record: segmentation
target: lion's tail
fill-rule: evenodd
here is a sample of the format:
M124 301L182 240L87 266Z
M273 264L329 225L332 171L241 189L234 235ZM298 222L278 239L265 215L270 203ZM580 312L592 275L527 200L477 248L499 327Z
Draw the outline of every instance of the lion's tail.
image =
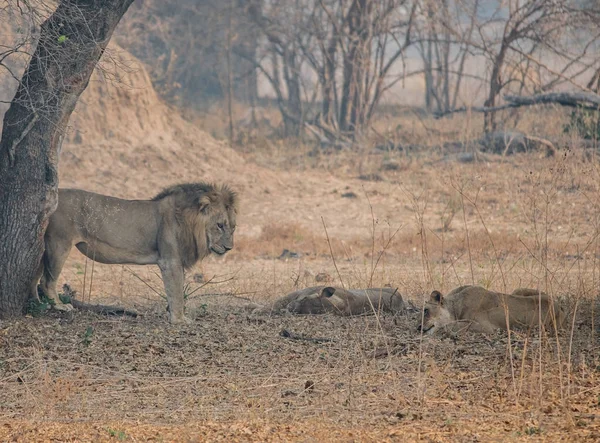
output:
M51 272L49 262L49 258L47 252L47 246L48 245L44 244L44 250L41 257L35 277L35 280L32 285L32 292L30 296L33 300L38 300L42 290L41 285L42 281L54 278Z

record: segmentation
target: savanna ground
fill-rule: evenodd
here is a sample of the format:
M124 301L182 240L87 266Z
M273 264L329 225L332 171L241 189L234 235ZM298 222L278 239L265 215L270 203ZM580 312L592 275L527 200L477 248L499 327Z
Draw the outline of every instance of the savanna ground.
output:
M222 258L210 257L187 274L188 312L195 322L186 326L169 326L157 268L92 264L74 250L61 276L86 301L118 304L139 311L141 318L110 318L87 313L50 313L0 323L0 440L137 441L225 440L230 441L464 441L600 439L600 396L596 304L600 265L600 164L594 152L581 148L578 137L561 133L567 114L551 110L522 112L513 122L515 127L537 136L561 137L567 147L550 156L538 151L513 155L486 154L462 163L460 154L439 148L441 141L476 138L481 123L478 117L462 116L437 121L411 115L382 117L375 129L401 143L431 146L426 149L381 152L371 145L338 151L253 137L233 150L168 111L139 117L139 112L112 114L108 103L101 115L80 106L81 130L87 118L99 127L113 114L112 126L125 128L99 139L100 129L81 133L65 147L61 161L61 186L74 186L128 198L151 197L160 187L180 181L208 179L231 182L240 192L241 206L234 250ZM418 308L433 288L447 291L461 284L473 283L508 292L517 287L539 287L563 302L570 315L568 328L557 336L540 332L422 336L416 331L421 312L351 318L259 316L242 309L247 300L264 303L297 288L318 284L324 273L332 284L356 287L391 285ZM154 95L133 89L122 93L130 101L148 100L153 107ZM127 120L135 113L140 129Z

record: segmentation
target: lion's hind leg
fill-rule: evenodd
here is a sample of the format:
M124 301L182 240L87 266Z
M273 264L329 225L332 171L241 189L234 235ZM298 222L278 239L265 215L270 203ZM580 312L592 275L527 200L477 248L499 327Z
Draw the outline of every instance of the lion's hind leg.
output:
M54 309L64 311L71 311L74 307L70 304L65 304L59 299L56 287L57 287L58 278L68 257L70 250L72 246L70 242L53 241L52 236L46 238L45 244L46 248L42 261L43 269L43 273L41 281L41 288L44 294L51 302Z
M42 276L44 267L43 264L44 258L42 257L41 259L30 287L30 294L29 298L33 301L39 303L40 301L38 293L38 285Z

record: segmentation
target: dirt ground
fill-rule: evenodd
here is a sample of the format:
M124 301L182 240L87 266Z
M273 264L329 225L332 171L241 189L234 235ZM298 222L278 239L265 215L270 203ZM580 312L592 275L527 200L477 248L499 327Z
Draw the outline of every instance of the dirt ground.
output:
M0 322L0 441L543 441L600 439L600 400L597 301L600 272L600 164L595 156L576 147L548 158L537 152L511 156L487 155L466 163L454 153L433 147L427 152L383 152L368 148L349 151L319 151L269 140L233 149L209 136L158 99L141 67L115 85L96 77L82 98L61 157L61 184L128 198L149 198L170 183L199 180L229 182L239 192L241 204L234 250L223 257L209 257L186 275L187 309L193 324L175 327L168 325L161 281L155 267L95 265L74 250L61 276L86 301L117 304L139 311L139 318L111 318L83 312L49 314ZM292 290L324 281L349 287L393 286L418 309L432 289L446 291L468 282L507 292L517 287L539 287L562 302L569 313L569 327L558 334L512 333L421 336L417 331L420 313L342 318L334 316L297 317L253 314L243 307L248 301L265 303ZM460 127L466 122L458 118L446 126ZM428 137L413 130L407 137Z
M175 328L167 324L163 314L149 314L139 319L113 319L85 313L56 314L9 322L0 329L2 425L0 439L21 441L42 440L91 441L117 439L169 441L202 440L248 441L340 441L423 440L430 441L551 440L567 434L572 438L600 439L596 413L600 393L592 364L597 353L591 331L580 322L572 346L577 349L568 374L557 374L555 361L569 345L568 337L538 339L534 336L512 336L513 365L507 355L508 341L506 334L421 338L416 330L419 313L393 316L345 318L334 316L297 317L283 316L254 316L238 306L219 303L219 309L206 308L193 325ZM538 378L539 364L543 364L543 377ZM283 337L286 330L298 339Z

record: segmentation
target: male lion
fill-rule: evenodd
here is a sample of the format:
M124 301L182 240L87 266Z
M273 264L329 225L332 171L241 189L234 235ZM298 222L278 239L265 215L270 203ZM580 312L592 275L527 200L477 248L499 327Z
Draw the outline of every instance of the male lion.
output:
M424 323L419 326L419 330L428 333L432 333L437 329L454 325L459 326L464 323L471 331L491 333L496 329L519 328L526 328L539 325L541 310L541 320L546 328L553 329L554 319L558 328L562 328L565 318L563 311L558 302L553 302L548 295L535 289L521 288L516 290L511 294L505 294L489 291L482 287L469 285L456 288L445 297L438 291L433 291L424 308ZM508 313L508 325L506 315Z
M41 289L58 310L71 310L73 306L63 304L57 296L56 286L58 277L73 245L90 259L107 264L157 264L161 271L169 308L170 323L179 323L186 321L184 314L184 271L212 252L222 255L233 248L233 235L236 227L237 195L225 185L219 186L202 183L178 184L167 188L150 200L125 200L76 189L60 189L57 211L51 216L45 236L45 251L35 280L32 287L32 296L37 297L37 284L41 277Z
M346 289L337 287L315 286L292 292L277 300L273 304L266 307L260 307L254 311L259 313L280 312L286 311L290 313L303 315L332 313L342 316L348 316L364 314L380 311L399 312L404 310L404 301L396 289L388 288ZM256 304L250 307L257 307Z

